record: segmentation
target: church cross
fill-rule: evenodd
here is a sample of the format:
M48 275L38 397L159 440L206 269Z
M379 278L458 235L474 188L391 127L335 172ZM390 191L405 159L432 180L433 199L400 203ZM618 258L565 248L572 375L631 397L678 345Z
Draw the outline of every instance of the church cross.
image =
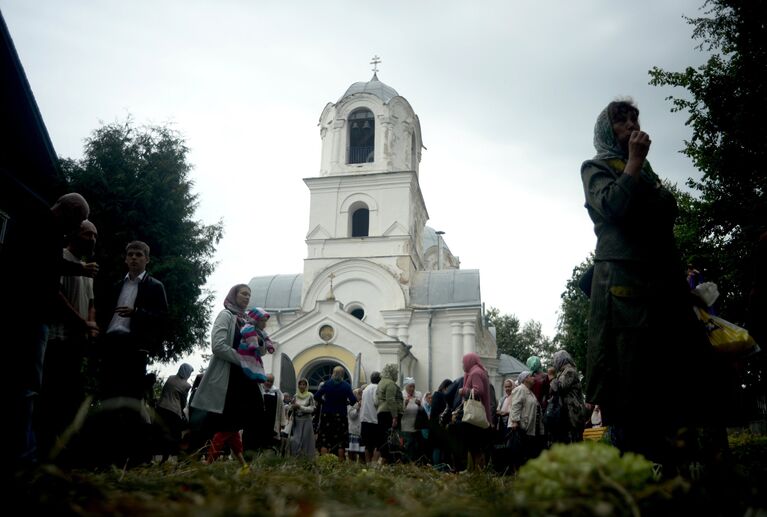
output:
M373 69L374 73L377 73L378 69L378 64L382 62L379 56L375 55L374 55L370 64L374 65Z
M330 292L328 298L328 300L335 300L335 298L333 290L333 278L334 280L336 274L332 273L329 275L330 281Z

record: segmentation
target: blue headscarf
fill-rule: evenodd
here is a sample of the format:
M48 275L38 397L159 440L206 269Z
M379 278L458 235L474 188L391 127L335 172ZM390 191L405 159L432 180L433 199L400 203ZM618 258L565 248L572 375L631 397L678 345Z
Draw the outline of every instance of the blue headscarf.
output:
M179 368L177 375L180 378L186 380L190 377L194 369L191 365L187 363L183 363Z

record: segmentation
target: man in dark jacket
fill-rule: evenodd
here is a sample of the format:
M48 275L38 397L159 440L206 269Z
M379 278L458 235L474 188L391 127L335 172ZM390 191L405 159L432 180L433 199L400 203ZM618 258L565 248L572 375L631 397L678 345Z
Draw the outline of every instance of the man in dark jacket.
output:
M104 319L100 327L106 330L100 348L99 398L105 411L98 434L102 443L95 444L96 461L100 463L113 463L122 465L128 458L132 464L140 464L150 459L150 429L148 416L141 401L147 389L147 378L146 369L149 357L157 354L162 346L164 326L168 309L164 285L145 271L149 260L149 245L140 241L132 241L126 247L126 264L129 271L122 280L113 286L108 299L97 313Z
M132 241L126 247L126 264L129 271L122 280L114 285L110 293L110 299L102 306L108 310L99 312L105 319L101 329L107 329L101 351L102 357L101 379L102 399L121 396L142 399L144 391L144 381L148 359L157 353L162 344L163 330L168 308L165 290L163 284L148 273L145 268L149 262L149 246L141 241Z

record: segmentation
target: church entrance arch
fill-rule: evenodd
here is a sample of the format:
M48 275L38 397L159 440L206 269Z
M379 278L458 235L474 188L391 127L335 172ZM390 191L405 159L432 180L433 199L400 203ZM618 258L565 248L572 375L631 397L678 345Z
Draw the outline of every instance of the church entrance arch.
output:
M319 388L320 383L328 381L331 377L333 369L337 366L342 366L344 369L344 380L351 383L351 377L348 370L341 362L331 359L322 359L313 362L305 367L299 378L307 378L309 385L309 391L316 392Z

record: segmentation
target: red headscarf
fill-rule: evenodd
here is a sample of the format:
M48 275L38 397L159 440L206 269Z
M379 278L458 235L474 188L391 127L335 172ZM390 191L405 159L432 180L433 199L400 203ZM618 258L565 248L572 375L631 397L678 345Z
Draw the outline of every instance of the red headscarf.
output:
M464 381L463 386L467 395L473 390L475 398L480 400L484 405L488 421L492 423L492 416L490 396L489 378L486 370L481 361L480 357L475 352L469 352L463 356Z

